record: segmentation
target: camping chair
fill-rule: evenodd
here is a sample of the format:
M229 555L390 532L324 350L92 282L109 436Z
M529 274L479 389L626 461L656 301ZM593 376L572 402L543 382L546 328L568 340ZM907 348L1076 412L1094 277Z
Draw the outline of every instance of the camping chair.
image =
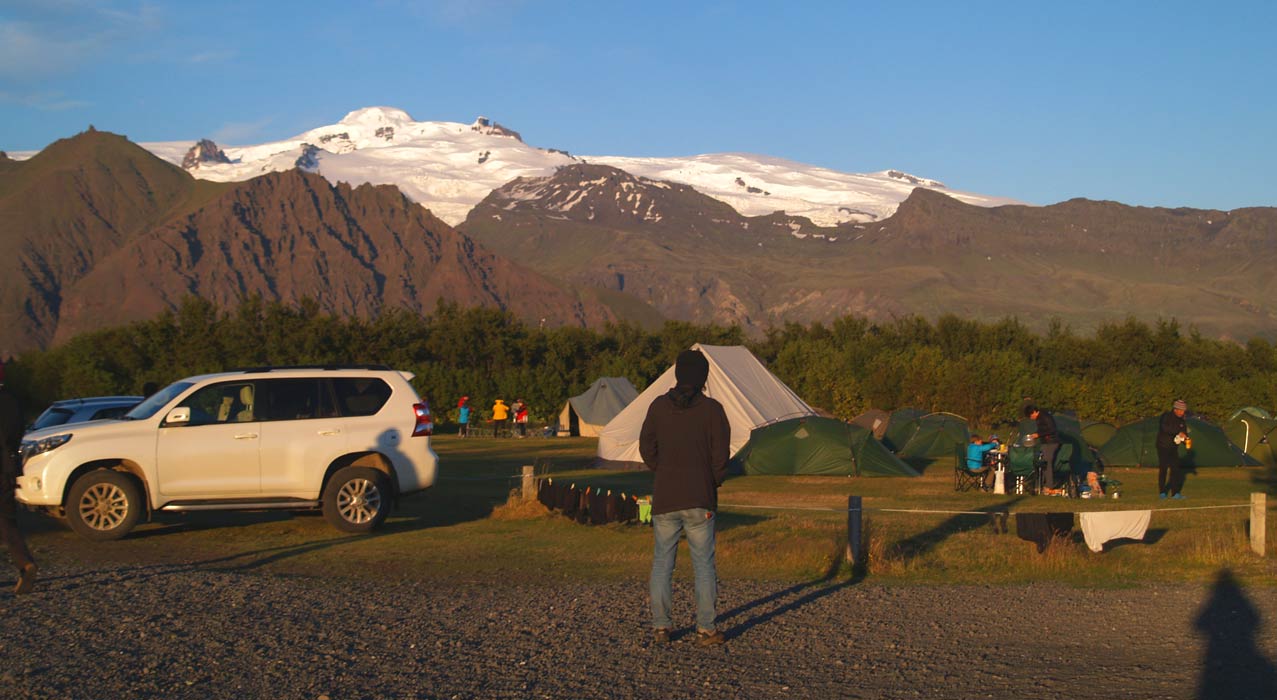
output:
M964 492L973 489L986 490L985 485L986 478L992 467L986 462L982 462L980 469L972 470L967 467L967 450L966 445L960 444L955 447L955 491Z

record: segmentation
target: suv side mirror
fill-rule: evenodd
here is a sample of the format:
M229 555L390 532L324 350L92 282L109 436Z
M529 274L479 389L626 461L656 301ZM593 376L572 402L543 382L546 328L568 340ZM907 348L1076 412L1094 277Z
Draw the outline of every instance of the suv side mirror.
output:
M179 406L171 410L167 415L164 422L165 425L181 425L189 423L190 419L190 408L185 406Z

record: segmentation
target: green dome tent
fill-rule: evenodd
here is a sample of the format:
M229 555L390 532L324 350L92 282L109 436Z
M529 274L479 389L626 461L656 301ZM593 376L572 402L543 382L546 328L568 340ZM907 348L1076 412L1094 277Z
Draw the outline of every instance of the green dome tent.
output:
M1242 417L1247 414L1252 417L1268 420L1273 420L1274 416L1267 411L1261 408L1252 406L1248 406L1239 409L1230 416L1230 420Z
M1109 423L1097 421L1083 421L1081 424L1081 437L1087 446L1098 450L1103 447L1117 432L1117 428Z
M831 418L804 417L785 420L754 429L747 444L743 447L736 459L748 475L793 475L918 476L917 472L890 452L874 438L869 430Z
M1188 427L1188 434L1193 443L1193 450L1187 450L1181 445L1179 449L1182 464L1187 467L1232 466L1253 466L1259 463L1244 452L1227 437L1223 430L1202 420L1190 417L1186 419ZM1156 466L1158 462L1155 443L1160 417L1151 417L1124 426L1101 448L1100 457L1106 465L1135 466Z
M1246 409L1238 410L1224 425L1223 430L1230 440L1256 461L1265 466L1277 466L1277 447L1272 443L1277 442L1277 420L1260 417Z
M891 418L890 414L880 409L870 409L852 419L850 422L871 431L876 439L882 440L884 437Z
M927 413L919 409L909 408L901 408L891 413L882 440L883 444L890 450L898 453L918 429L917 419Z
M906 443L896 453L902 458L921 458L930 459L953 456L957 446L965 446L971 439L966 419L955 414L947 413L931 413L916 419L916 429Z

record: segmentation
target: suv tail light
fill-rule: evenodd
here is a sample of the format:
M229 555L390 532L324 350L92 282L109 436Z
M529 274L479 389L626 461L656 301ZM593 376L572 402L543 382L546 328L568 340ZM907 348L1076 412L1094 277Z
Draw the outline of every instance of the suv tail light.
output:
M417 403L413 406L416 421L412 436L428 436L432 435L433 429L433 420L428 406L425 402Z

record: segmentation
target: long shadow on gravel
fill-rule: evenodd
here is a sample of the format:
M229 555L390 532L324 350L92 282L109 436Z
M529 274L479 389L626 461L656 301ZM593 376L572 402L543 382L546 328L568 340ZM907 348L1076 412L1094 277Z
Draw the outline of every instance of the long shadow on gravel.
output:
M723 633L728 640L744 634L753 628L829 595L858 584L866 578L863 566L854 566L850 578L840 582L833 582L842 566L841 554L846 546L845 538L835 542L831 564L819 579L794 585L751 601L719 614L720 619L729 620L755 609L766 608L775 603L777 607L766 609L732 626Z

